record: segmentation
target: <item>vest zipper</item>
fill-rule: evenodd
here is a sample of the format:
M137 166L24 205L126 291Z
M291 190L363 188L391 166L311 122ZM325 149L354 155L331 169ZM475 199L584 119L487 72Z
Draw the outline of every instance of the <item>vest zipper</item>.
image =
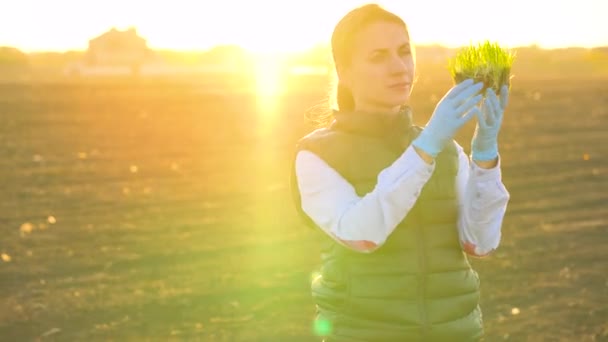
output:
M424 231L422 225L417 225L418 234L418 258L420 270L419 279L419 308L422 318L422 335L423 341L426 337L428 327L428 323L426 299L426 254L424 238Z

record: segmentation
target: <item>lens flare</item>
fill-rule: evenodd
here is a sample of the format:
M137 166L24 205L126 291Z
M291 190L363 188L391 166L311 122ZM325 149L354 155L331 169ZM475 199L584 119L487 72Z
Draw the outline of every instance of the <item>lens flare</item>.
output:
M318 336L327 336L331 333L332 329L332 324L329 320L321 318L317 318L314 322L313 332Z

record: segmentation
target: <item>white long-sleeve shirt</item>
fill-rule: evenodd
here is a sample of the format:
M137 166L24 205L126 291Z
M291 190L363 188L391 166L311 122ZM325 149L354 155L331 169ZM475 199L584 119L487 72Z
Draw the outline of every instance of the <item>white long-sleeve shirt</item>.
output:
M352 249L362 252L371 252L381 246L414 205L423 187L433 173L436 164L427 164L410 145L394 163L380 172L377 178L377 183L374 190L360 198L352 185L318 156L307 150L298 151L295 162L297 181L300 193L302 209L323 231L340 243ZM461 245L466 253L475 256L485 256L498 247L501 237L501 228L503 219L510 196L501 179L500 158L497 167L489 169L480 168L465 154L461 146L457 144L459 156L459 166L456 182L456 189L459 212L457 226Z

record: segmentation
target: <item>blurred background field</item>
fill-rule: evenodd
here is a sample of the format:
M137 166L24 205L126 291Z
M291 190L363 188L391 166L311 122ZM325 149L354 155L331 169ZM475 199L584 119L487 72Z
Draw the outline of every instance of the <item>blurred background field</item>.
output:
M323 49L279 65L272 60L237 59L238 72L215 73L185 68L179 75L146 75L130 65L127 74L91 77L65 67L86 57L83 52L28 54L6 47L0 52L0 198L0 341L73 340L315 341L311 328L314 310L309 291L310 278L319 263L319 234L300 225L292 204L287 182L296 140L314 128L305 119L306 112L326 99L330 76L309 70L322 70L327 57ZM533 46L520 48L513 72L512 93L500 139L504 181L511 195L500 248L490 258L470 260L482 279L482 305L488 341L608 341L608 234L608 137L608 49L543 49ZM453 50L434 46L418 47L419 78L412 94L416 124L423 125L451 83L444 63ZM164 60L183 67L236 55L240 51L229 48L202 55L163 52ZM468 125L456 138L468 153L473 125Z

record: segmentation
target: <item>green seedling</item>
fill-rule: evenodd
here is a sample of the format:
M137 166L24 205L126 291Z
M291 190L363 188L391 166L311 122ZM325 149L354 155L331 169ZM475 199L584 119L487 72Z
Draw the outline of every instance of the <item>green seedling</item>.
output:
M481 81L484 82L484 92L486 88L492 88L498 93L503 85L510 86L510 77L511 68L515 59L515 53L500 47L498 43L493 43L486 41L475 45L472 44L456 53L456 55L449 60L448 69L452 77L453 81L457 84L467 79L472 78L477 82Z

